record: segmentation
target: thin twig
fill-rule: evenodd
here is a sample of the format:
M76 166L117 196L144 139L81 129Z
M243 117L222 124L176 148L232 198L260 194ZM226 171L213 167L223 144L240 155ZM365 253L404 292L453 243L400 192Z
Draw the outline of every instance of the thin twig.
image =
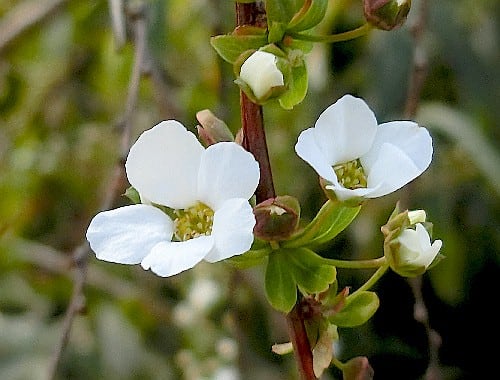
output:
M131 19L134 35L135 56L131 76L124 116L120 124L121 138L121 157L115 168L113 175L105 192L101 210L106 210L111 208L115 200L123 191L124 176L123 167L124 158L127 153L130 146L131 130L131 120L136 106L144 56L145 48L147 40L146 29L146 22L142 10L133 13ZM74 269L74 286L71 300L63 321L62 331L58 342L51 358L48 374L48 379L54 379L63 353L69 339L70 334L74 319L85 307L84 287L86 281L88 258L91 249L85 240L72 254Z
M46 20L68 2L68 0L47 0L43 1L25 1L17 5L6 14L5 14L0 23L0 54L11 45L14 41L26 32L40 23Z
M414 23L411 28L414 48L412 65L404 112L404 116L409 119L413 119L416 115L421 96L421 92L427 76L428 70L428 57L424 42L427 23L428 9L428 0L420 0L419 7L414 10L417 12ZM415 298L414 311L414 319L424 326L427 335L429 355L429 361L425 376L425 380L440 380L443 378L439 361L439 349L441 345L441 338L438 332L430 327L429 318L422 291L422 276L407 280ZM413 186L410 186L406 189L405 196L408 199Z
M98 266L94 265L89 261L86 270L86 277L85 282L87 287L92 287L112 296L113 298L130 300L135 299L155 316L159 316L164 321L169 321L171 317L170 309L166 306L164 302L159 302L151 292L146 292L135 284L119 276L112 274ZM24 262L28 263L39 269L52 274L70 277L71 273L67 271L73 264L73 258L49 246L40 243L19 238L16 238L13 244L18 252L17 256Z

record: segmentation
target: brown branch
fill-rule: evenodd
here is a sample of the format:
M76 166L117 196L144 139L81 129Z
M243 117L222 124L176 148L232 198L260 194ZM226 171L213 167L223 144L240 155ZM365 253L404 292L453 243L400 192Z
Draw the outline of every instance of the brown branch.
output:
M146 22L142 10L138 10L130 15L131 21L134 33L135 55L128 92L126 105L123 118L119 124L121 135L121 157L115 168L113 175L105 192L101 210L106 210L111 208L117 196L123 193L124 175L123 162L130 146L131 128L131 120L136 106L147 38L146 31ZM48 379L54 379L56 375L57 369L63 353L69 339L70 334L74 319L85 307L84 287L86 282L88 258L90 250L87 240L73 251L72 256L74 268L74 287L70 302L64 317L61 335L52 355L50 362L48 374Z
M67 3L67 0L47 0L43 1L25 1L17 5L6 14L2 19L0 23L0 53L7 49L18 38L35 26L47 19L60 9Z
M262 107L251 102L247 96L240 90L240 103L243 134L243 146L254 155L260 166L260 181L256 193L257 204L267 199L275 197L275 192L264 129ZM305 328L304 317L300 309L301 298L299 295L296 305L286 317L290 335L301 380L312 380L316 379L313 369L313 361L311 349ZM262 27L266 26L265 8L262 1L258 1L253 3L236 3L236 16L237 26L248 25L258 26Z
M404 116L409 119L413 119L416 115L421 96L421 92L427 77L428 69L428 58L423 39L426 31L428 11L428 0L420 0L420 7L416 9L417 14L414 23L411 28L413 39L414 48L413 53L413 59L404 112ZM414 319L424 326L427 335L429 354L429 361L425 376L425 380L441 380L443 377L440 366L439 359L439 349L441 345L441 338L438 332L431 328L427 309L422 292L422 276L414 278L407 279L413 293L415 301L414 308ZM410 183L405 192L404 195L407 201L413 188Z

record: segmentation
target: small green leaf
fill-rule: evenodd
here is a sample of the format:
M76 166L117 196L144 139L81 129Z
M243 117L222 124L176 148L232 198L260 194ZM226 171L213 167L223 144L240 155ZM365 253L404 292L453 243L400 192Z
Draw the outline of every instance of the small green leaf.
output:
M328 4L328 0L312 0L307 7L302 7L300 11L296 14L290 22L287 30L293 32L298 32L310 29L318 24L322 21L325 16L327 9Z
M337 313L330 317L330 322L340 327L354 327L365 323L370 319L379 307L379 299L376 293L368 291L362 291L358 293L354 293L350 296L347 297L344 307Z
M288 266L292 273L298 287L302 290L308 293L319 293L328 289L329 285L336 280L336 268L329 264L327 264L323 258L307 248L299 248L295 249L289 249L280 251L287 257Z
M303 0L302 1L294 0L266 0L266 12L269 25L272 22L278 22L288 24L290 21L299 10L302 5Z
M285 109L292 109L296 105L300 103L305 97L307 93L308 85L308 77L306 65L304 60L302 59L300 64L296 66L292 66L290 75L285 79L285 83L289 86L287 90L283 95L279 97L279 102L281 106Z
M232 64L236 62L242 53L249 50L257 50L261 47L267 44L267 36L262 34L230 34L226 35L221 35L213 37L210 39L211 44L220 56L226 61Z
M266 247L268 248L264 248L256 250L250 250L245 253L241 255L234 256L226 260L226 261L234 266L239 269L244 269L259 265L263 263L265 259L271 252L271 247Z
M290 312L294 305L297 299L297 290L295 281L293 277L287 261L287 257L278 251L270 253L265 275L265 283L266 295L271 305L276 309L285 313Z
M348 207L339 202L335 202L328 200L322 207L314 219L302 230L289 240L283 243L283 246L287 248L302 247L314 247L325 243L331 240L346 228L354 219L360 211L361 206L353 207Z

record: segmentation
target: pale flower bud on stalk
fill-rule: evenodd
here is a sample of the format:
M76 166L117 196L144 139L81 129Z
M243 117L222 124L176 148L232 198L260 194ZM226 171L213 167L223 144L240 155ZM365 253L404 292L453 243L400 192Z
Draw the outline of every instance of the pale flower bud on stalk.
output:
M255 51L241 66L239 79L245 83L251 90L258 101L263 101L271 97L275 89L282 89L284 85L284 79L283 74L279 69L277 65L277 57L273 54L262 51Z

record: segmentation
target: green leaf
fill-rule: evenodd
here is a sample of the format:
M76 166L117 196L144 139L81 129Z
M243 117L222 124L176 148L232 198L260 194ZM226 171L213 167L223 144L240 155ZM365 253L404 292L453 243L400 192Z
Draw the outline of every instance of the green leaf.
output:
M279 98L279 102L282 107L287 110L291 109L296 105L300 103L305 97L307 93L308 85L308 76L305 62L302 58L300 64L296 66L292 65L291 69L291 73L288 78L285 78L285 82L288 87L287 91L281 96Z
M269 43L273 43L278 42L282 40L285 34L285 32L287 28L287 24L279 22L271 21L268 25L269 33L268 37L268 41Z
M261 47L267 44L267 36L263 34L229 34L227 35L220 35L211 38L210 42L213 47L224 60L232 64L236 62L242 53L249 50L257 50Z
M266 11L267 15L268 23L271 24L271 22L278 22L288 24L290 21L299 10L302 5L303 1L293 0L266 0Z
M299 248L295 249L289 249L280 251L285 256L296 283L300 289L308 293L319 293L327 290L330 284L336 281L336 268L329 264L327 264L323 258L307 248Z
M379 307L379 298L375 292L365 291L360 291L362 292L352 294L351 296L347 297L344 307L337 313L330 317L330 322L340 327L354 327L365 323L370 319Z
M266 257L270 254L272 248L269 247L256 250L250 250L245 253L241 255L234 256L226 260L229 263L240 269L244 269L259 265L263 262Z
M283 247L289 248L298 247L314 247L325 243L331 240L346 228L354 219L360 211L361 206L353 207L348 207L339 202L335 202L328 200L322 207L314 219L302 230L289 240L283 243Z
M289 24L287 30L293 32L298 32L310 29L318 24L322 21L325 16L327 9L328 4L328 0L312 0L309 7L302 7L300 11L295 15Z
M265 286L267 299L274 308L287 314L293 307L297 299L297 292L296 283L293 277L285 256L278 251L270 253L265 275Z

